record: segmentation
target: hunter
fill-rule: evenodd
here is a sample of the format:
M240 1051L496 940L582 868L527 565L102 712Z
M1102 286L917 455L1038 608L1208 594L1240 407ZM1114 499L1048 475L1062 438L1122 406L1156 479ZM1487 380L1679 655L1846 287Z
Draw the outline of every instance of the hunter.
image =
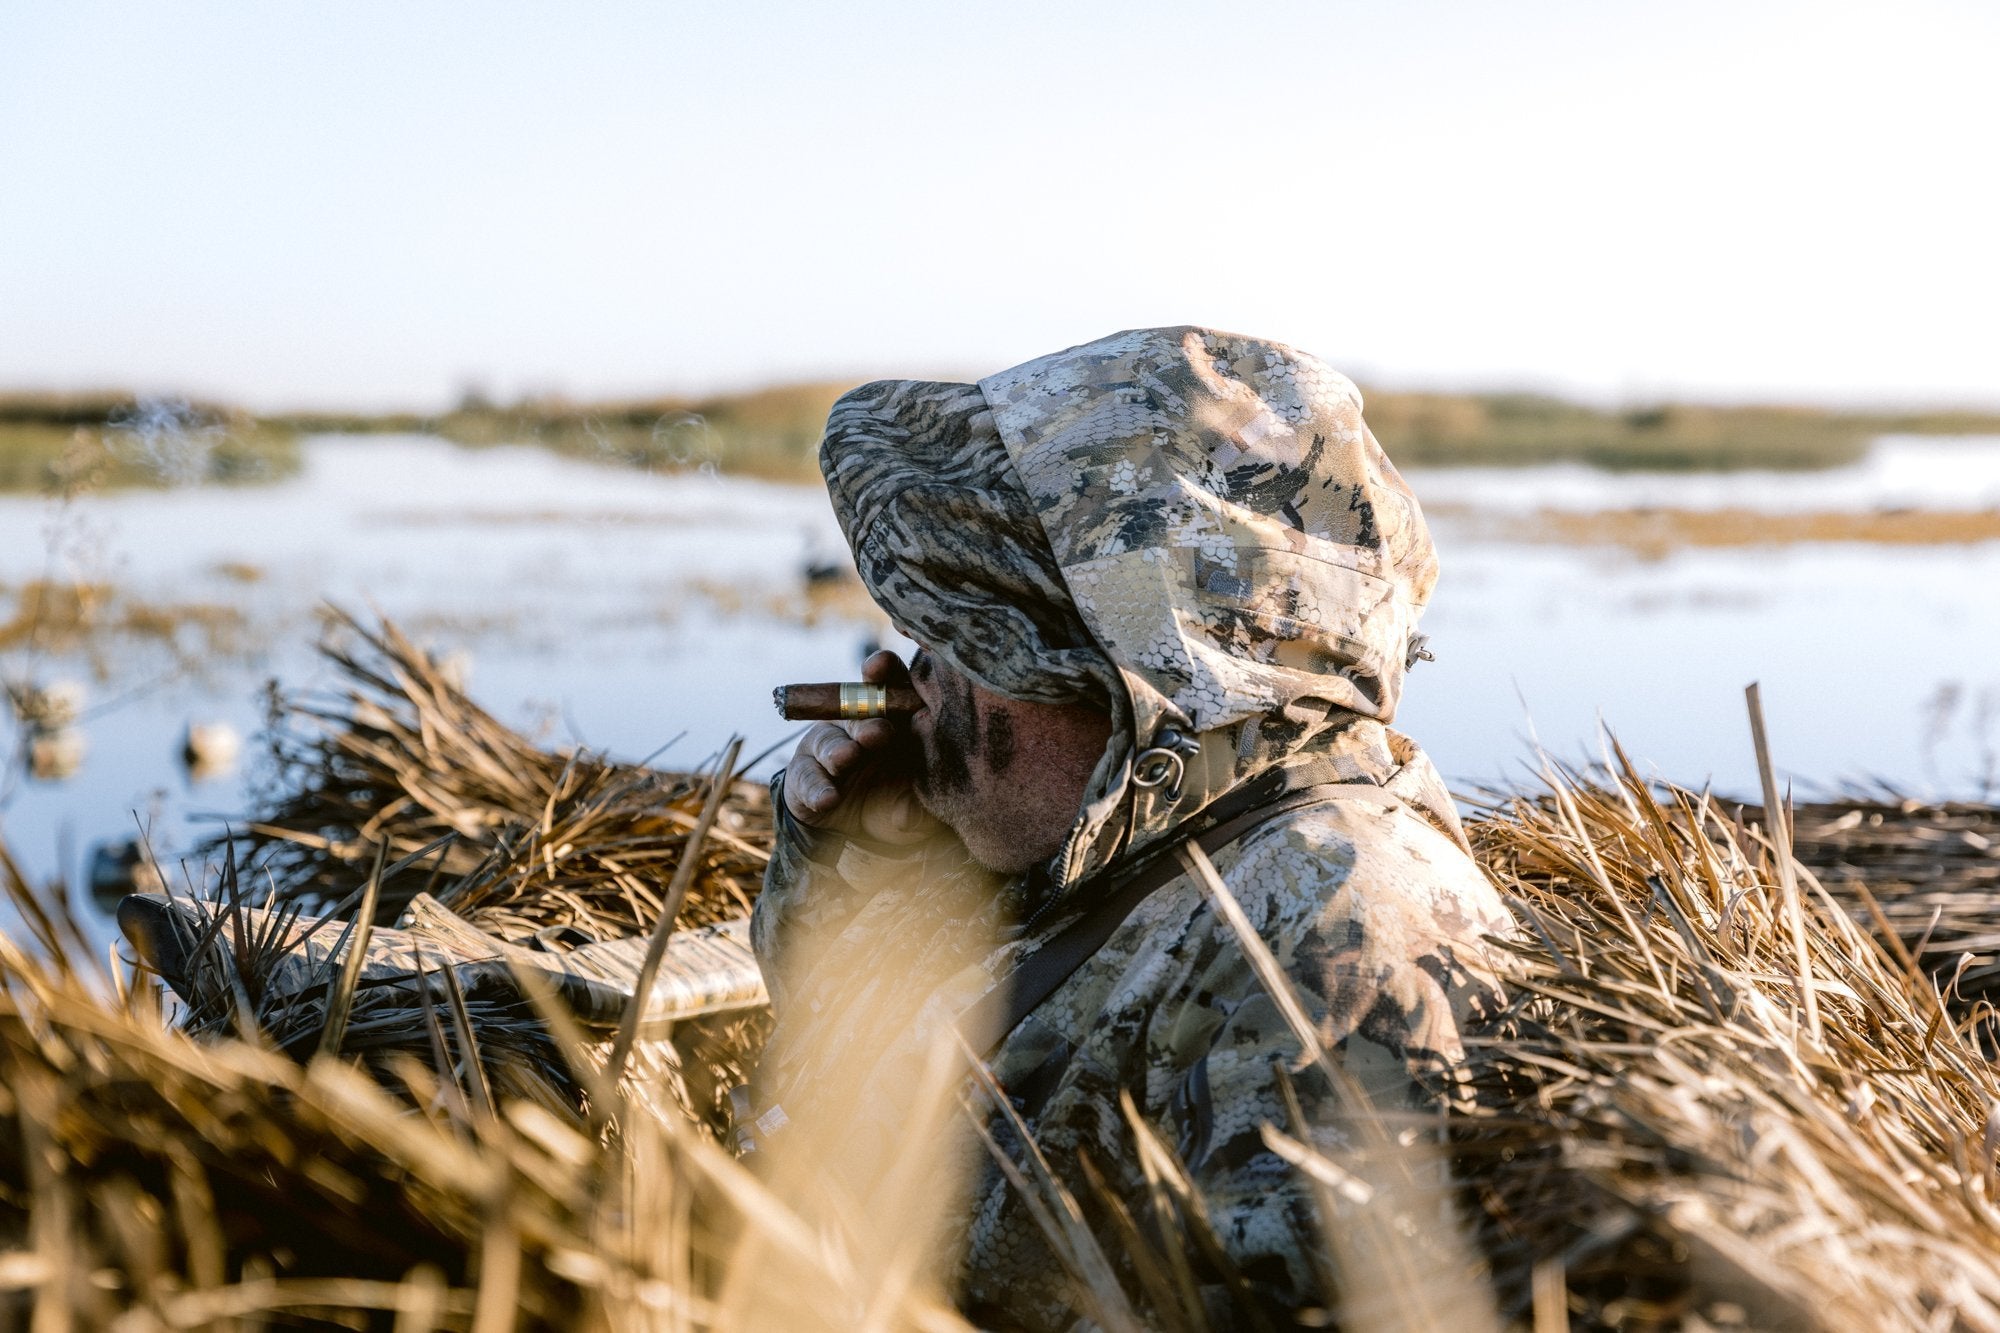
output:
M863 666L869 681L913 686L924 705L911 719L816 724L774 784L780 832L752 929L777 1021L751 1108L765 1133L837 1112L860 1161L903 1128L815 1104L838 1070L905 1084L947 1023L986 1061L1018 1122L988 1102L994 1146L1021 1159L1016 1122L1094 1222L1114 1198L1137 1220L1153 1216L1126 1103L1185 1165L1222 1253L1194 1256L1201 1297L1219 1319L1247 1288L1278 1322L1326 1300L1312 1185L1269 1148L1262 1128L1336 1125L1345 1094L1311 1066L1204 883L1176 848L1198 839L1345 1071L1381 1106L1435 1107L1461 1053L1460 1025L1491 991L1481 943L1514 927L1471 856L1455 809L1429 759L1390 723L1409 667L1426 654L1416 625L1437 577L1435 553L1418 505L1364 423L1356 387L1314 357L1270 341L1184 326L1123 332L968 384L886 380L850 392L833 408L819 455L834 507L868 592L919 650L909 663L880 652ZM1080 1298L1017 1186L983 1154L946 1221L961 1306L975 1322L1037 1330L1074 1327ZM914 993L887 1031L867 995Z

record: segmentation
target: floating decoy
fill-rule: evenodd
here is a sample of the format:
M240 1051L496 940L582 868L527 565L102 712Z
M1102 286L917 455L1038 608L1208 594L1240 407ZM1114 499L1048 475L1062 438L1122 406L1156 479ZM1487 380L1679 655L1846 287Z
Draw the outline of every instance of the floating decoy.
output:
M242 750L242 738L235 728L227 722L190 722L185 729L181 752L181 760L189 778L198 781L224 776L236 766Z

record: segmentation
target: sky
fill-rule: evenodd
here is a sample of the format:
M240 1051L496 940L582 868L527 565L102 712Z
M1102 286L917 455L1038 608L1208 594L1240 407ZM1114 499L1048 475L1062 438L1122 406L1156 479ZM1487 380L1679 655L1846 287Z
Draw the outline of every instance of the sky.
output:
M1839 3L1408 0L1179 4L1167 0L650 4L0 0L0 389L115 387L221 397L261 407L439 408L466 391L610 396L723 389L805 378L981 374L1125 327L1196 322L1293 342L1370 383L1407 387L1533 387L1621 403L1676 397L2000 406L2000 7L1987 0Z

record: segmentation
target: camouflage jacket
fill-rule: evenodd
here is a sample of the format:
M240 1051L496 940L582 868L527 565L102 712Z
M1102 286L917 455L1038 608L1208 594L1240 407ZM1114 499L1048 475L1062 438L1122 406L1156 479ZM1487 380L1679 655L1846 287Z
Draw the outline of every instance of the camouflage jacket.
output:
M1194 328L1125 333L968 386L933 386L965 412L913 410L909 386L871 386L835 414L821 458L869 590L900 624L992 689L1026 698L1079 668L1055 613L969 626L958 587L1060 588L1110 672L1114 734L1064 850L1048 865L1005 881L971 863L954 841L897 853L784 821L752 928L778 1021L757 1087L766 1125L818 1117L820 1089L855 1080L884 1094L837 1111L855 1162L893 1161L902 1096L963 1013L1050 940L1127 867L1173 843L1208 807L1249 785L1353 784L1258 826L1215 856L1217 869L1283 967L1325 1042L1379 1108L1432 1104L1459 1053L1459 1021L1486 988L1481 940L1513 929L1506 910L1469 856L1450 801L1427 758L1388 727L1436 565L1417 505L1360 420L1360 398L1345 379L1291 348ZM1262 1125L1288 1126L1287 1083L1315 1139L1339 1141L1344 1097L1313 1070L1204 890L1184 874L1159 888L992 1052L989 1065L1030 1137L1119 1258L1117 1210L1147 1229L1153 1210L1124 1102L1175 1152L1200 1192L1225 1260L1275 1313L1317 1304L1326 1286L1310 1186L1266 1146ZM1020 1193L985 1154L966 1163L965 1203L945 1219L967 1313L995 1327L1070 1329L1085 1309ZM1013 547L935 520L940 478L973 491L998 526L1029 512L1043 537L1030 569L1001 570ZM1222 1313L1222 1271L1206 1264L1201 1297ZM971 581L936 577L938 559L979 569ZM997 1122L988 1131L1013 1156L1028 1151Z

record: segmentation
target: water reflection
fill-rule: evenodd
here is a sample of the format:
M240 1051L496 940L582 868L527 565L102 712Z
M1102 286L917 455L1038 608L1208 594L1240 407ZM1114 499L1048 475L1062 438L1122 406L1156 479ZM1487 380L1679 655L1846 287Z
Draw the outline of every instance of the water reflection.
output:
M791 729L768 708L772 682L845 676L888 627L847 575L843 544L823 495L812 488L614 469L523 447L470 451L419 437L309 439L296 478L252 491L204 487L104 495L64 508L26 497L0 497L0 602L18 612L35 586L92 589L63 638L0 644L0 674L10 682L89 683L66 722L36 721L13 705L22 750L55 782L17 782L0 796L4 833L34 873L87 868L71 847L152 838L169 867L202 815L240 811L249 790L272 779L250 738L263 724L262 688L274 676L293 689L326 688L330 675L312 651L324 600L390 615L429 649L477 672L473 694L505 721L545 737L641 758L672 741L666 760L694 764L739 730L753 751L781 743ZM1829 474L1658 478L1563 468L1413 472L1410 482L1433 512L1445 574L1425 624L1438 660L1415 669L1401 721L1459 781L1506 780L1541 741L1562 757L1592 754L1601 716L1639 759L1678 781L1754 791L1741 686L1762 679L1779 765L1803 783L1877 778L1908 790L1973 793L1991 772L2000 691L2000 622L1988 590L2000 576L2000 541L1896 545L1850 541L1636 551L1609 542L1569 546L1516 541L1492 515L1659 505L1801 512L1909 502L1961 509L2000 504L2000 446L1891 440L1857 467Z

